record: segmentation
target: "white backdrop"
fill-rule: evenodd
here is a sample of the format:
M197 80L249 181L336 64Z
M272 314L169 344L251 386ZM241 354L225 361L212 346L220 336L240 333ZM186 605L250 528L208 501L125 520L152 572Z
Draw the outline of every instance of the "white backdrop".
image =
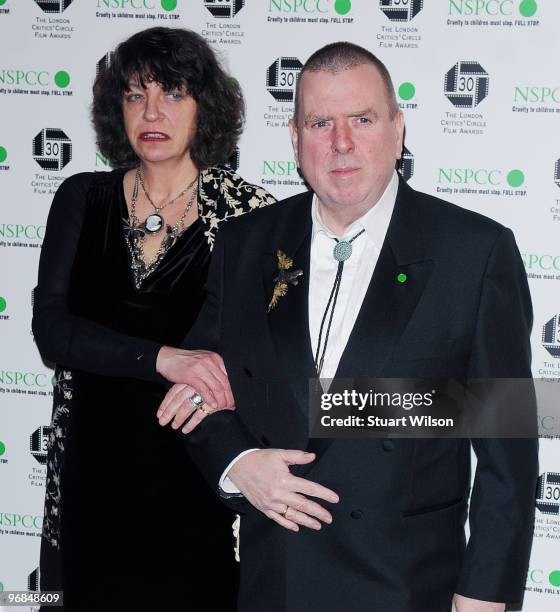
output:
M122 39L139 30L156 25L190 27L207 38L242 85L247 100L248 122L239 147L239 173L281 197L301 191L286 125L293 108L293 85L300 63L324 43L346 39L365 46L385 60L393 76L407 123L407 153L403 171L412 186L492 217L513 229L525 262L534 302L533 369L535 377L560 378L560 145L560 77L554 62L559 54L560 3L556 0L173 0L0 0L0 263L0 590L21 590L36 587L45 473L45 446L51 409L52 373L40 360L30 329L32 296L45 221L54 191L64 178L79 171L108 169L95 146L88 115L96 64ZM556 439L541 442L541 478L537 496L536 531L523 611L551 612L560 608L560 447Z

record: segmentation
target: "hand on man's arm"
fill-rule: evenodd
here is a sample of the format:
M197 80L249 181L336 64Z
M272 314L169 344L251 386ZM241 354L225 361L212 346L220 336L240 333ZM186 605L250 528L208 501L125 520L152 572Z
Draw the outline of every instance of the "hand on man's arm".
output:
M234 407L234 401L225 366L223 360L220 355L214 352L205 350L187 350L163 346L158 353L156 365L157 372L171 382L186 384L195 389L202 397L207 405L213 410Z
M335 492L319 484L293 475L289 469L290 465L302 465L312 462L315 458L315 454L297 450L271 449L262 449L245 454L236 461L226 475L252 505L280 525L293 531L299 531L300 525L317 530L321 528L321 521L328 524L332 522L332 515L317 502L311 500L307 496L314 497L332 503L337 503L339 499Z

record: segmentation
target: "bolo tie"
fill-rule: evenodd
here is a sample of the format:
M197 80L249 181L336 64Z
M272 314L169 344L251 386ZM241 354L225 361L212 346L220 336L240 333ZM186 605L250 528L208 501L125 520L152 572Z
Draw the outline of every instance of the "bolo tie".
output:
M317 374L320 377L323 365L328 341L335 309L339 292L344 265L345 261L349 259L352 254L352 243L361 235L365 232L364 228L349 240L339 240L335 237L336 244L333 250L333 258L338 261L338 265L333 285L321 322L316 352L314 361ZM323 330L328 316L328 322L323 342Z

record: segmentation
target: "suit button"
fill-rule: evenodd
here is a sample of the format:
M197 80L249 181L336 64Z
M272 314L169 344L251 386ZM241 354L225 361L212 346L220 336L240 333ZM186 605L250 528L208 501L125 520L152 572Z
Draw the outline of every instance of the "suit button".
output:
M384 440L382 443L382 448L387 452L389 452L393 450L394 448L394 442L390 440Z
M363 513L361 510L357 509L352 511L351 511L350 515L352 519L360 519L363 517Z
M261 442L263 445L264 446L268 447L270 446L270 442L268 438L267 437L263 435L262 437L261 435Z

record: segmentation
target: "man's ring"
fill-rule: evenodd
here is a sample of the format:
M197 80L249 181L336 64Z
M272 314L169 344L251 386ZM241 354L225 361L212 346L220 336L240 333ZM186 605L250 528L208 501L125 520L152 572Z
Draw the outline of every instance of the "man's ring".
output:
M189 400L194 408L200 408L204 403L204 401L202 397L199 393L194 393L189 399Z
M287 504L286 506L286 509L282 512L280 512L280 515L285 518L286 518L287 513L290 508Z

